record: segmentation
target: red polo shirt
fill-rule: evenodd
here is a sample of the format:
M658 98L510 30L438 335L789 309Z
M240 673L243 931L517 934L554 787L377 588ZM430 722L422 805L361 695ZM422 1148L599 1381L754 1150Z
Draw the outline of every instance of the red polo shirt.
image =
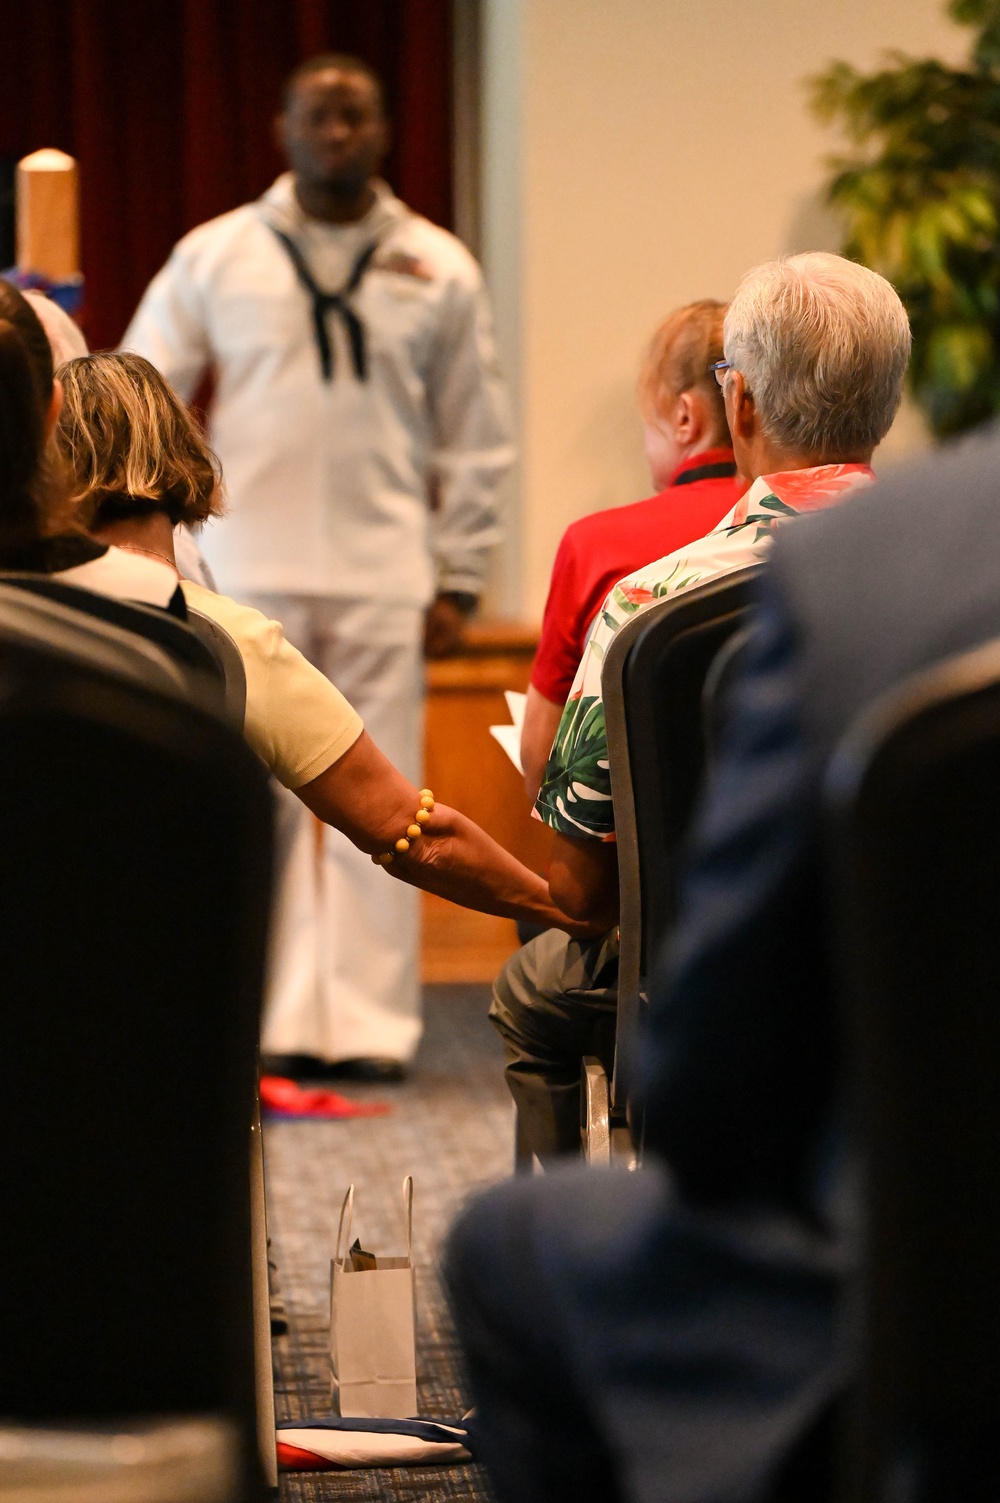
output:
M732 451L721 447L699 453L678 466L664 492L646 500L593 513L572 523L564 534L555 558L538 649L531 674L531 684L548 700L562 705L568 696L593 618L613 585L638 568L687 545L709 532L733 507L747 487L736 479Z

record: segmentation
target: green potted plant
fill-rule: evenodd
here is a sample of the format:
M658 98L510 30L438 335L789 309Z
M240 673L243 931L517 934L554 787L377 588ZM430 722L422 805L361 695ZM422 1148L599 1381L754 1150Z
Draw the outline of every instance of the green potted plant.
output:
M843 124L855 145L854 156L833 161L828 196L847 222L845 254L881 272L895 285L910 315L914 342L910 377L913 394L938 437L962 432L1000 411L1000 0L950 0L947 11L956 21L973 29L969 58L963 68L893 52L882 70L867 75L840 61L811 81L813 106L822 119Z

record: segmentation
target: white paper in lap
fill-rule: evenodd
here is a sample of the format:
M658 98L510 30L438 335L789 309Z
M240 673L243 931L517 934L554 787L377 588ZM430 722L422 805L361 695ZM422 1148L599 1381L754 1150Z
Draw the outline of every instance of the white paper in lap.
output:
M526 694L518 692L506 690L505 697L512 720L512 724L490 726L490 733L500 745L519 773L523 774L520 753L520 748L526 701Z

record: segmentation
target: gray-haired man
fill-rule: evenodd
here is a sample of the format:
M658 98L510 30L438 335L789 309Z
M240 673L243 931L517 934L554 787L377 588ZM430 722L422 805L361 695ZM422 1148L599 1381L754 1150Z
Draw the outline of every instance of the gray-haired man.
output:
M838 256L816 252L762 265L745 275L728 309L724 329L725 358L716 373L723 390L738 471L754 483L708 536L641 569L617 584L598 616L570 694L535 806L539 817L556 832L549 881L554 900L577 919L614 925L617 918L617 854L600 675L608 646L619 626L647 605L766 557L775 527L797 514L825 508L874 479L868 462L897 412L910 349L909 321L897 294L882 276ZM510 960L496 983L491 1016L505 1042L508 1082L529 1144L542 1158L579 1151L579 1074L584 1053L605 1057L616 996L617 955L613 936L587 945L551 931L528 943Z

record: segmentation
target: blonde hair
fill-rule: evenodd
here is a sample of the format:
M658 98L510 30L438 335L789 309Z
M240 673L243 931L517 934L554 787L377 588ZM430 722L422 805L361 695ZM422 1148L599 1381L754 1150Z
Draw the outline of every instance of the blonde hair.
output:
M747 272L736 291L725 320L725 356L742 375L754 399L765 436L789 449L813 457L816 463L848 460L867 455L887 433L900 402L911 345L909 322L901 300L889 282L873 271L832 253L812 252L765 263Z
M130 353L104 353L76 358L58 369L64 392L64 401L55 436L70 473L70 494L87 526L94 530L129 517L163 510L173 523L199 524L222 510L220 466L194 420L158 371L143 357Z
M643 419L648 422L668 416L678 398L686 391L697 389L710 399L716 435L720 443L729 443L729 434L722 394L710 369L712 364L723 359L723 326L727 305L706 299L682 307L671 313L655 331L644 354L637 383L637 398Z

